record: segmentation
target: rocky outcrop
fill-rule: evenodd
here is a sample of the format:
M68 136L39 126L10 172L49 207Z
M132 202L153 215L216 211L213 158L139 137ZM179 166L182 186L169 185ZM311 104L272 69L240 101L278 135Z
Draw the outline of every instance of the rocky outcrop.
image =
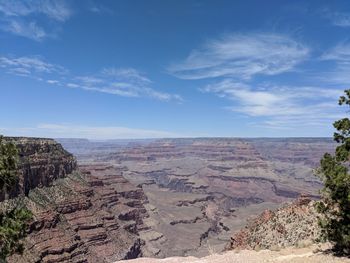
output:
M145 229L143 220L149 216L144 206L148 201L141 188L133 185L122 176L122 170L109 165L88 165L77 168L75 158L53 140L47 139L17 138L7 138L17 144L21 159L19 183L11 193L10 198L0 203L0 209L5 209L20 203L29 208L34 214L28 230L28 235L23 241L25 249L23 255L13 255L8 259L8 263L51 262L93 262L102 263L125 259L135 258L142 255L142 249L145 243L139 236L139 232Z
M73 155L69 153L57 142L51 139L34 138L14 137L5 137L6 141L14 142L18 149L20 158L19 163L19 179L17 184L11 190L9 194L11 198L21 195L28 195L29 191L37 187L50 186L57 178L63 178L74 171L77 166L76 160ZM4 193L0 197L0 201L3 201L5 197Z
M259 216L253 220L244 228L233 235L227 249L279 249L284 247L311 244L318 240L320 237L320 230L317 221L318 215L314 207L315 203L314 201L307 197L300 197L299 199L276 210L277 211L266 210Z
M25 248L23 256L16 255L10 258L8 262L111 262L116 260L134 258L141 256L144 242L139 238L138 231L143 228L143 219L148 216L143 205L147 200L141 189L130 184L115 168L105 167L83 166L80 172L75 172L65 178L56 180L51 187L37 188L29 192L28 196L22 200L34 213L34 219L31 225L28 237L24 240Z

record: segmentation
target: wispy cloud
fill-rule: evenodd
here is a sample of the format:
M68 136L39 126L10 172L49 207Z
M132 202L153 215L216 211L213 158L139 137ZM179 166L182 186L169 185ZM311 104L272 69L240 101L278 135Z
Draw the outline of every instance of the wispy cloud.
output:
M321 57L322 60L329 60L350 62L350 44L345 42L341 42L343 43L340 43L331 49L325 52Z
M37 80L44 81L49 84L56 85L61 87L74 88L128 97L149 97L164 101L169 101L171 100L179 102L183 101L180 95L158 91L153 88L154 83L150 79L140 72L132 68L105 68L95 74L76 76L60 65L53 64L46 61L41 57L37 56L21 57L16 58L14 57L0 56L0 69L4 70L7 73L19 76L33 78Z
M77 138L98 139L102 140L107 139L133 139L156 138L179 137L184 137L179 134L171 132L158 130L154 130L131 128L126 127L110 126L89 126L81 125L59 124L41 124L34 127L10 128L0 128L1 133L6 135L17 136L30 136L35 137L58 138Z
M67 71L64 68L58 65L55 65L45 61L41 56L36 56L12 57L0 56L0 67L7 71L5 72L11 73L16 75L27 76L35 76L36 74L47 73L63 73Z
M47 23L39 23L38 17L42 16L51 21L51 25L62 23L68 20L71 16L72 12L66 1L42 0L31 1L19 0L14 0L10 1L6 0L0 0L0 13L2 15L0 28L5 31L13 33L13 34L29 38L35 40L39 41L53 34L45 29Z
M0 0L0 11L9 17L13 17L28 16L32 14L42 14L52 19L59 21L65 21L71 16L72 12L67 5L66 1L62 0L58 1L54 0L37 0L33 1L17 0L10 0L12 1L4 0Z
M303 68L298 65L305 61L314 60L311 56L311 50L303 44L285 35L271 33L267 34L258 33L256 34L230 34L218 39L209 41L200 48L192 51L188 57L181 63L173 64L169 69L170 73L182 79L211 79L212 83L207 85L200 89L202 92L211 93L230 101L231 105L223 108L237 113L241 116L251 118L251 123L255 126L279 129L298 129L299 125L324 127L334 120L344 116L343 112L337 106L337 100L343 89L309 85L288 85L285 79L279 78L279 83L274 84L274 78L270 76L288 72L299 74ZM325 54L317 61L326 60L337 60L338 69L342 66L343 72L341 76L333 76L332 80L344 78L346 69L350 69L350 46L340 46ZM262 77L264 82L257 83L256 76ZM318 80L326 77L322 75ZM327 86L325 82L320 82ZM350 81L350 77L346 78Z
M275 34L260 34L233 34L227 35L219 39L209 41L200 48L193 50L187 58L183 62L171 65L168 69L171 74L183 79L198 79L220 77L235 77L241 79L249 79L258 74L267 75L274 75L293 70L296 65L306 59L309 54L309 48L287 36Z
M82 76L76 77L69 83L67 83L67 87L74 88L79 88L87 90L100 92L117 95L129 97L150 97L165 101L175 100L182 101L182 99L180 95L161 92L157 91L151 88L152 81L144 75L138 71L134 69L130 68L105 68L100 72L96 74L87 76Z
M96 1L89 1L88 4L88 10L93 13L98 14L112 14L114 13L112 9L107 7L107 6L102 5L100 2L96 3Z
M18 20L10 20L6 25L2 25L1 28L5 31L11 32L11 33L25 37L35 40L39 41L47 36L47 34L44 30L44 29L39 26L33 21L28 23Z
M331 62L331 69L319 75L319 76L315 78L321 81L330 85L350 85L350 43L348 42L342 42L337 45L324 53L320 58L321 61Z
M229 110L240 113L247 116L254 117L263 117L262 123L271 127L280 128L281 124L285 128L290 127L298 123L302 122L306 125L310 126L322 123L332 120L337 117L342 116L336 104L337 99L342 90L330 89L324 89L317 87L303 87L266 85L259 88L255 87L254 90L249 84L238 83L231 79L224 80L207 86L201 90L205 92L210 92L222 97L226 98L234 102L234 106L225 107Z
M350 13L340 12L333 12L327 9L326 8L323 12L324 17L328 19L334 26L345 27L350 27Z

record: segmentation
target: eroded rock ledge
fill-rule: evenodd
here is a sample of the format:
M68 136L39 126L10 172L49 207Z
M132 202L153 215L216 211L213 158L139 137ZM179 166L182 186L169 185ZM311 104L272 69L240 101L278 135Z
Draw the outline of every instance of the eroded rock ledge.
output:
M19 167L19 181L8 194L12 198L21 195L28 195L29 191L37 187L51 186L54 181L59 178L63 178L74 171L77 167L77 163L75 157L64 149L61 145L52 139L17 137L5 137L6 141L14 142L18 149L20 158ZM5 192L0 195L0 201L5 200Z
M28 231L28 236L23 240L25 248L23 255L14 255L8 259L8 263L51 262L112 262L117 260L135 258L142 255L142 249L145 243L139 236L139 231L146 228L142 221L148 217L144 204L148 202L141 188L133 185L122 176L122 171L112 166L101 165L77 167L74 156L63 149L61 145L50 139L22 138L6 138L14 141L18 147L21 160L19 182L10 194L10 199L0 202L0 209L22 203L26 205L33 213L33 218Z

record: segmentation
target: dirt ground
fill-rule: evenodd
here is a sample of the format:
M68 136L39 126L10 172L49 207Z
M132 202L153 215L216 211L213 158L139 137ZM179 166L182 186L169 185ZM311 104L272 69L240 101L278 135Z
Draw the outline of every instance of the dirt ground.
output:
M189 257L174 257L162 259L142 258L132 260L118 261L118 263L122 262L127 263L239 263L262 262L273 262L308 263L317 263L350 262L350 258L340 257L336 257L326 252L330 245L325 244L321 246L315 245L304 248L288 248L277 251L264 250L258 251L246 250L226 252L222 254L214 254L203 258Z

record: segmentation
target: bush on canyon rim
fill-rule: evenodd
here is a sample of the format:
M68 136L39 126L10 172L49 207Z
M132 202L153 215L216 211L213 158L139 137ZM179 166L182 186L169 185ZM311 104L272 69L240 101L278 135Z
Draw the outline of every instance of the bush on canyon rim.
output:
M350 163L349 159L350 151L350 122L349 118L344 118L334 122L333 126L338 131L334 133L334 140L340 144L336 149L335 154L333 155L326 153L322 159L319 174L324 183L324 187L321 192L322 196L322 200L317 205L318 211L322 213L324 217L319 221L322 231L322 236L334 244L334 250L339 253L350 254L350 176L348 167ZM339 100L339 105L345 105L350 106L350 90L345 90L345 96L341 96Z
M19 240L25 236L27 227L27 223L32 217L31 213L28 209L21 207L15 207L8 211L0 213L0 261L5 261L8 256L17 252L21 253L23 250L23 246ZM11 188L17 181L17 173L18 153L16 147L13 143L5 142L0 135L0 189L5 192Z
M16 146L12 143L5 143L2 136L0 136L0 188L4 191L9 190L17 181L17 172L18 154Z

